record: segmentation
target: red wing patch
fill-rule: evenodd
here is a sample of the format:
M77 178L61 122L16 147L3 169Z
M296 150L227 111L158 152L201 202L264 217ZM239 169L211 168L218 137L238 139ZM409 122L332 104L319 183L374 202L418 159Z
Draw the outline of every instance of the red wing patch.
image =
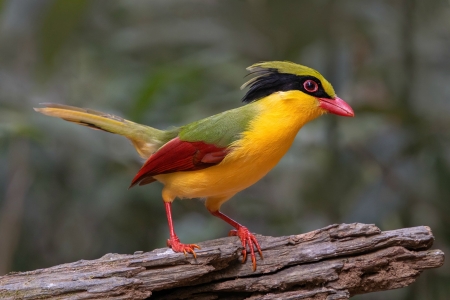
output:
M153 176L169 173L184 171L190 171L208 168L221 162L228 152L228 148L221 148L214 145L201 142L190 142L182 141L177 137L176 137L163 146L146 161L132 181L130 188L137 184L142 185L150 183L154 181Z

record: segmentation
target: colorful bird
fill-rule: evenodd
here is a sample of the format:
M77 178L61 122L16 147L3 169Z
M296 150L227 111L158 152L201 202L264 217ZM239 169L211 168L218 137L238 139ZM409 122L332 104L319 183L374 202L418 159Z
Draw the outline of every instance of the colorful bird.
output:
M131 141L140 155L147 160L133 179L130 187L160 181L163 185L162 196L165 206L169 226L170 234L167 244L174 252L192 253L196 258L195 249L201 249L198 245L181 243L174 229L171 213L171 205L175 198L204 198L206 207L211 214L223 220L235 228L229 233L240 238L243 248L243 264L249 248L254 271L256 268L256 249L263 258L259 243L249 229L220 212L220 206L237 193L257 182L275 166L291 146L297 133L303 125L325 113L330 113L342 116L353 117L354 113L350 106L336 95L332 85L317 71L308 67L285 61L273 61L254 64L247 69L254 77L241 87L250 87L242 100L246 105L179 127L164 131L132 122L110 114L58 104L44 103L42 108L34 108L38 112L96 129L123 135Z

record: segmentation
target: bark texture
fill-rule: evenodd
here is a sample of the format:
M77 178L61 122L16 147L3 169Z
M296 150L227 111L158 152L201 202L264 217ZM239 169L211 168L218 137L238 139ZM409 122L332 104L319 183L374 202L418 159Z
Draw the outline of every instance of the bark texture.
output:
M0 277L0 299L194 299L316 299L330 300L347 299L353 295L404 287L414 282L423 270L442 266L445 254L439 250L428 250L432 245L434 238L429 228L424 226L382 232L374 225L356 223L334 225L303 234L280 237L257 236L263 250L264 260L257 260L257 270L253 273L250 260L245 264L240 263L242 247L237 237L231 237L208 241L199 244L203 249L196 251L198 259L178 253L166 248L144 253L138 252L132 255L120 254L107 254L96 260L84 260L29 272L13 273Z

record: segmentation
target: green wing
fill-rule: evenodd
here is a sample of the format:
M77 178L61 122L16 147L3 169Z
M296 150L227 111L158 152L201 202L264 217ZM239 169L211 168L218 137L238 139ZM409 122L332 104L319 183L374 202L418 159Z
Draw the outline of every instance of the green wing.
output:
M250 104L235 109L229 110L224 112L186 125L182 127L178 137L183 141L192 142L197 142L201 141L209 144L213 144L219 147L226 147L240 138L241 133L247 129L249 122L259 113L255 105Z

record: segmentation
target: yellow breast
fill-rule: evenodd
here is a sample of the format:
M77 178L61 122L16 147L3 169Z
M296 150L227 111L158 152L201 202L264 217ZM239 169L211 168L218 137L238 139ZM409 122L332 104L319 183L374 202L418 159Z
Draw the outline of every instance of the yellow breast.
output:
M255 183L271 170L288 150L300 128L307 122L319 116L322 112L317 106L316 99L298 91L289 91L276 93L249 105L256 105L260 113L250 122L248 130L243 133L241 138L231 145L232 150L221 163L215 166L196 171L180 172L160 175L153 177L165 185L163 195L164 201L173 201L174 197L187 198L195 198L222 197L231 196Z

